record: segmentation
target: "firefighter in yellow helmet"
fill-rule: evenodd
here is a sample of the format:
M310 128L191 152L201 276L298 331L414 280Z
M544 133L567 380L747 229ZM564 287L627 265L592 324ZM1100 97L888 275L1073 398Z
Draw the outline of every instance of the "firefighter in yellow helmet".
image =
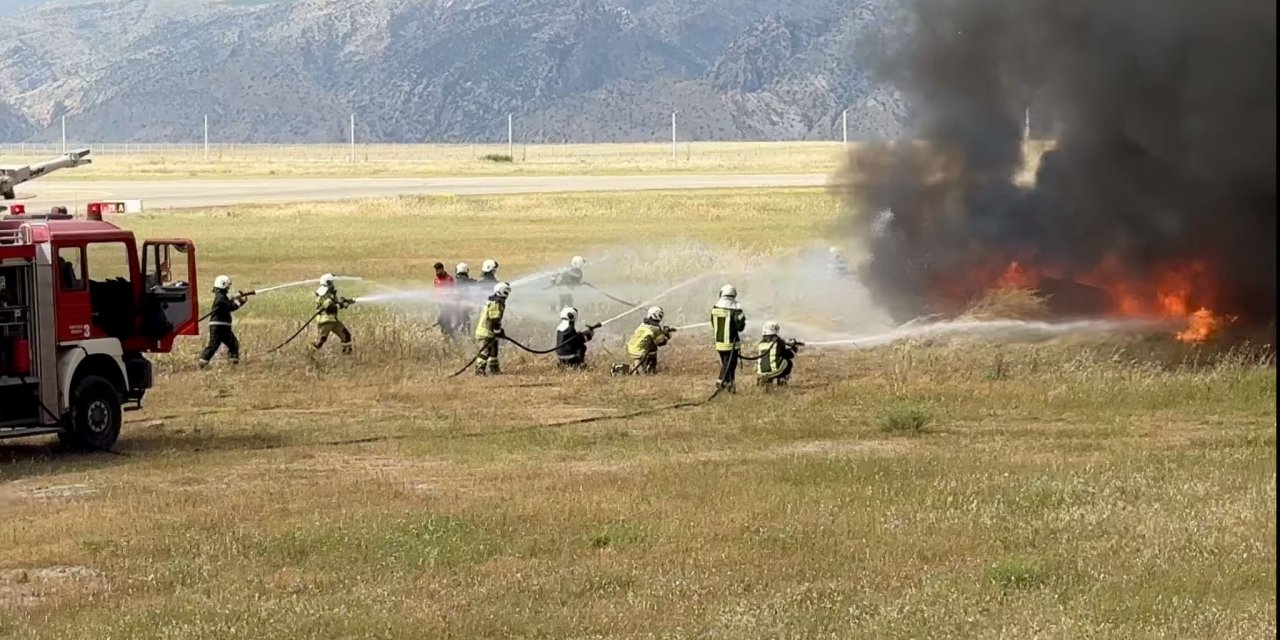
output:
M719 290L719 298L710 311L710 324L713 332L714 346L720 357L720 371L717 383L719 387L732 393L735 389L736 371L739 365L740 345L740 335L746 326L746 316L737 300L737 292L735 286L727 284Z
M758 346L757 373L757 383L763 386L773 385L786 386L793 371L793 360L799 348L803 343L794 340L786 341L779 336L780 328L779 323L771 321L763 324L761 341Z
M671 335L676 329L663 326L664 312L662 308L656 306L648 309L645 318L636 330L627 345L628 354L631 362L626 372L633 373L651 374L656 373L658 362L657 356L659 348L668 344ZM623 371L615 370L618 374Z
M511 291L511 285L501 281L494 286L492 295L489 296L478 318L475 334L476 340L480 347L475 364L475 375L500 374L499 351L499 340L504 335L502 326L507 300Z
M336 277L332 274L324 274L320 279L320 287L315 291L316 299L318 338L311 348L318 350L323 347L330 335L338 334L341 344L341 353L348 356L353 352L352 334L338 316L339 311L350 306L355 301L339 296L336 286Z

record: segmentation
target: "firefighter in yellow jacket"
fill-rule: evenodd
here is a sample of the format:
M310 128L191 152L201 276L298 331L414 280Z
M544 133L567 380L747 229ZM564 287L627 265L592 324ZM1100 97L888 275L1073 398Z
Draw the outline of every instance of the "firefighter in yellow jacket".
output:
M506 303L512 289L508 283L500 282L495 285L491 296L489 296L477 320L475 338L480 347L475 364L475 375L500 374L499 351L499 341L503 334L502 323L506 307Z
M658 361L657 355L659 348L668 344L671 335L676 329L663 326L664 312L662 308L656 306L648 309L645 318L636 330L627 345L628 352L631 362L628 373L636 373L651 374L656 372Z
M773 385L786 386L793 371L793 360L797 351L803 343L793 340L787 341L780 338L780 323L769 321L762 326L762 339L758 346L757 373L757 383L763 386Z
M720 291L718 300L710 311L710 323L714 338L714 347L720 357L720 371L717 383L720 388L733 392L739 360L741 339L740 335L746 326L746 316L737 300L737 291L733 285L726 284Z
M353 352L352 335L343 322L338 318L339 310L348 308L355 301L339 296L335 283L336 277L332 274L324 274L320 279L320 287L315 291L316 299L318 335L316 342L311 346L315 350L321 349L330 336L335 334L339 337L343 354L348 355Z

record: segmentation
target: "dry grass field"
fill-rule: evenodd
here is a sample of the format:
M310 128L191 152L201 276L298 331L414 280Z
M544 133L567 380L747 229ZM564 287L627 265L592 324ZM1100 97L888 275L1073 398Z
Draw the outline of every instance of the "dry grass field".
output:
M620 175L642 173L759 174L805 174L834 172L846 156L846 146L837 142L681 142L673 159L670 144L570 144L516 145L510 157L506 145L359 145L354 163L347 145L248 145L214 147L207 156L199 145L180 146L114 145L97 150L93 164L52 174L43 180L89 180L290 177L413 177L524 175ZM0 165L25 164L45 160L61 151L54 147L26 148L7 145L0 152ZM1047 143L1035 142L1027 147L1033 165ZM847 147L855 152L864 146L853 142Z
M611 378L606 369L636 318L621 320L593 346L589 373L561 374L547 357L505 352L502 378L450 377L472 349L442 342L429 307L358 304L347 312L358 353L344 359L332 348L311 357L300 342L268 355L311 311L309 285L255 297L238 318L246 361L196 370L197 339L158 361L160 380L143 411L131 413L116 455L70 455L41 440L0 444L0 638L195 638L1264 638L1276 634L1276 380L1273 360L1250 351L1174 346L1161 337L1076 339L1018 346L939 341L863 350L802 352L793 386L770 395L753 388L685 408L661 408L707 398L717 366L703 333L677 334L657 378ZM122 221L143 236L186 235L199 243L201 288L226 272L244 289L339 272L367 279L343 284L353 296L424 285L432 263L497 257L508 279L586 254L588 278L622 296L641 297L694 275L772 265L824 235L836 206L823 191L807 190L434 198L157 214ZM511 334L538 348L551 342L550 310L539 300L540 277L515 289ZM720 281L708 278L666 303L677 320L697 321ZM769 290L807 291L787 266L774 290L759 272L739 281L749 314ZM873 326L877 320L853 307L847 320L801 316L810 324ZM585 319L600 319L626 307L583 295ZM823 288L822 299L857 300L853 292Z

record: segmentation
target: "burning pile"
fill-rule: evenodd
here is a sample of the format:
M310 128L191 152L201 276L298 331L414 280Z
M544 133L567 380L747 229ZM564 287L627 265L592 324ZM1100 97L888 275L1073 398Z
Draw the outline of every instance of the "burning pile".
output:
M890 145L851 161L843 177L853 230L865 240L872 254L861 275L883 303L904 319L925 312L954 312L993 289L1007 287L1038 290L1058 315L1106 315L1176 319L1179 340L1202 341L1233 320L1254 323L1273 322L1276 312L1275 3L1267 0L1078 0L920 0L900 49L887 51L878 70L906 93L916 107L921 143ZM1038 126L1032 133L1056 139L1056 147L1042 157L1030 188L1016 182L1024 163L1024 116L1028 109Z

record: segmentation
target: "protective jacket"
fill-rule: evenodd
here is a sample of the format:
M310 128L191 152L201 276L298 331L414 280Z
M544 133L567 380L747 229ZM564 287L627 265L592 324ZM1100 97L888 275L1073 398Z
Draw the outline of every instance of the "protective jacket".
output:
M339 310L343 307L343 301L339 296L335 287L322 287L316 290L317 297L316 306L318 313L317 320L318 324L334 323L339 321L338 314Z
M590 329L583 331L577 331L574 321L564 320L558 326L556 335L557 355L560 361L565 364L579 364L584 361L587 350L587 342L591 340L594 332Z
M767 379L785 374L790 368L792 360L795 356L795 351L783 340L775 336L771 336L762 340L758 346L757 374L761 377Z
M556 274L552 281L553 286L566 287L576 287L581 285L584 277L583 269L571 267Z
M209 318L209 326L230 326L232 323L232 314L240 308L244 304L241 300L230 297L226 290L215 289L211 312Z
M669 341L669 335L664 331L659 323L646 319L636 330L627 345L628 354L634 358L638 358L657 353L658 347L665 346Z
M829 269L832 274L839 277L844 277L849 275L849 269L848 264L842 256L833 256L829 262Z
M496 273L491 271L492 272L486 272L481 275L479 282L492 283L497 283Z
M740 305L734 301L722 298L710 311L710 324L712 329L715 351L734 351L740 349L740 335L746 326L746 317Z
M502 322L505 311L505 300L496 296L490 296L482 309L476 326L475 337L479 339L492 339L502 330Z

